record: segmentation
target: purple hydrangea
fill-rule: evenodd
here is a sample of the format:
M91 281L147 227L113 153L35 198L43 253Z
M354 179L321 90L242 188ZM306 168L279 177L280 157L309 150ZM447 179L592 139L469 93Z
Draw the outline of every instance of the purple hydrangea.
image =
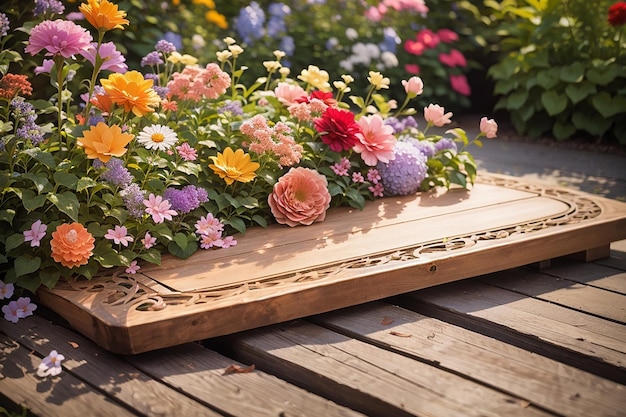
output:
M58 0L35 0L35 6L33 12L34 16L42 15L46 13L55 14L62 14L65 9L64 5Z
M434 156L436 152L435 145L434 143L428 140L419 140L413 137L403 136L399 139L409 143L416 147L419 150L428 158L430 158Z
M385 124L392 126L394 130L394 135L402 132L409 128L417 128L418 125L416 119L410 116L402 118L392 117L385 119Z
M204 202L208 201L208 192L203 188L192 185L187 185L181 189L171 188L167 188L163 194L163 198L168 200L171 204L172 209L180 213L188 213L196 209Z
M123 162L121 159L113 157L105 164L106 170L102 175L102 179L117 187L128 187L132 182L134 178L130 172L123 166Z
M166 39L162 39L157 42L155 46L155 51L159 53L170 54L176 51L177 49L176 45L172 42Z
M440 140L435 143L435 152L440 152L444 150L452 150L455 154L457 151L457 147L456 143L453 139L447 138L441 138Z
M143 202L145 198L145 192L135 183L133 183L123 189L120 194L122 198L126 208L130 216L134 218L141 218L144 213L145 206Z
M223 105L218 109L218 113L222 114L227 112L234 116L238 116L243 114L243 110L242 107L241 102L237 101L231 101L229 100Z
M391 195L407 195L415 193L419 190L421 184L427 174L426 156L413 145L405 141L397 141L394 149L396 158L388 163L379 163L377 167L380 173L386 194Z

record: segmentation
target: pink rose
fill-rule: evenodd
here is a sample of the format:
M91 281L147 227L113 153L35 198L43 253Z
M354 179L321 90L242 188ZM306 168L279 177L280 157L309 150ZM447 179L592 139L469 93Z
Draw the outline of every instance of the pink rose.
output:
M480 122L480 131L488 138L492 138L496 137L498 126L496 122L492 119L487 119L487 117L482 117L481 121Z
M451 123L452 112L445 113L445 109L438 105L434 104L430 104L429 106L424 108L424 117L426 121L437 127L441 127L447 124Z
M268 202L272 213L278 223L288 225L292 227L300 225L309 225L315 222L324 220L326 212L330 205L331 197L327 187L327 178L312 169L301 167L291 169L278 180L268 198Z

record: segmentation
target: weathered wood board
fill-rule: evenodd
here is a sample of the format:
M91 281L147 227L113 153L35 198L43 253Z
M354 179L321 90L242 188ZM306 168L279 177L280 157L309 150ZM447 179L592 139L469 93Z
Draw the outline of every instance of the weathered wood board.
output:
M72 326L108 350L118 353L132 354L231 333L337 309L436 285L580 252L606 254L609 243L626 238L626 203L543 184L527 183L513 177L484 175L471 191L456 189L445 192L434 191L413 196L385 198L368 204L363 211L345 208L330 210L325 221L306 227L291 228L279 225L252 229L233 248L198 252L186 260L165 257L160 267L145 267L135 276L119 271L87 281L64 282L53 290L44 289L39 292L40 301L69 321Z

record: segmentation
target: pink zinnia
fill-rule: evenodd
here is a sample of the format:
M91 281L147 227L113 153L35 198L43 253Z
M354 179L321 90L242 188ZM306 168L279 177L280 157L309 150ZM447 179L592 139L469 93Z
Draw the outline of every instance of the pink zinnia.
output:
M30 245L32 247L39 247L41 239L46 235L47 225L42 224L41 220L37 220L32 224L30 229L23 232L25 242L31 242Z
M146 207L146 213L152 216L153 221L158 224L164 222L164 220L172 220L172 216L177 215L176 211L171 209L171 205L168 200L164 199L160 196L155 196L152 192L149 196L148 200L144 200L143 202Z
M58 19L53 21L47 20L35 26L30 33L29 42L24 51L34 55L45 49L47 51L46 56L53 56L60 55L67 58L77 55L89 48L93 39L90 33L84 28L70 21Z
M387 163L394 158L394 146L397 140L393 133L393 127L389 125L385 125L383 119L378 115L367 116L361 117L358 122L362 132L357 135L359 142L352 147L355 152L360 153L362 158L366 165L371 166L375 166L379 162Z
M116 225L114 229L108 229L106 234L104 236L105 239L113 240L115 244L121 244L127 248L128 244L134 240L132 236L128 235L127 227L123 226Z

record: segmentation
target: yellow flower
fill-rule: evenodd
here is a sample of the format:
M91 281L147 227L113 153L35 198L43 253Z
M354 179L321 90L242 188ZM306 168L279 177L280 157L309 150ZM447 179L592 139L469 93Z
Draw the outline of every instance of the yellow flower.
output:
M255 172L260 166L259 164L250 160L250 155L245 153L241 148L234 152L230 147L227 147L223 153L219 153L215 156L210 157L214 162L208 166L221 178L230 186L235 181L246 183L252 181L256 176Z
M208 8L213 9L215 8L215 4L213 0L193 0L192 3L195 4L199 4L204 5Z
M390 80L389 78L383 76L380 72L370 71L369 73L369 77L367 78L371 85L375 87L376 90L385 89L389 88Z
M320 70L320 68L314 65L309 65L307 69L303 69L298 77L301 80L320 90L325 91L330 91L329 76L328 72L324 70Z
M123 74L119 73L113 73L106 79L101 79L101 83L105 91L114 103L124 107L125 112L133 112L136 116L141 117L150 112L154 111L154 107L160 103L160 99L156 92L152 89L153 80L146 80L140 72L133 70Z
M208 22L213 23L222 29L227 29L228 27L228 23L225 16L222 14L214 10L208 10L210 11L206 12L205 17Z
M188 54L180 54L179 52L175 51L171 53L171 54L167 59L168 61L173 63L175 64L180 63L184 65L195 65L198 61L198 59Z
M107 0L88 0L88 4L84 3L79 6L79 9L92 26L94 26L98 31L103 30L107 31L114 29L124 29L122 25L128 25L129 21L125 19L126 13L125 11L119 11L117 5L112 3Z
M83 137L77 139L77 145L84 148L85 153L89 159L99 159L104 163L108 162L112 156L120 157L126 153L127 149L125 148L134 137L134 135L127 133L122 133L121 129L118 125L108 126L104 122L100 122L95 126L91 126L91 129L83 131Z

